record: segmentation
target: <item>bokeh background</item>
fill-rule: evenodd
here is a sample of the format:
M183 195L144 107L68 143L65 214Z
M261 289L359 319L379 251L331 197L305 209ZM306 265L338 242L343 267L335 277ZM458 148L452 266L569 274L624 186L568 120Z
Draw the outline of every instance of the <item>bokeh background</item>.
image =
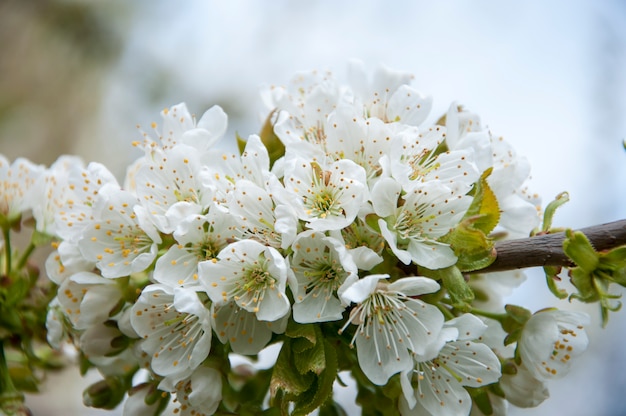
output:
M586 1L572 0L505 2L492 0L394 1L189 0L184 2L156 1L0 0L0 152L12 159L22 155L38 163L50 164L61 154L69 153L106 164L120 179L136 154L130 143L140 137L135 125L149 126L163 108L184 101L198 116L215 103L221 105L229 115L229 133L223 145L234 149L234 132L246 136L260 129L258 87L263 84L286 84L296 70L329 69L342 80L349 58L362 59L372 71L379 63L415 74L414 87L434 97L433 120L440 116L454 100L481 115L483 123L512 143L531 162L533 173L531 188L543 196L544 205L561 191L568 190L572 200L558 212L554 225L580 227L626 218L626 154L622 144L626 134L626 2L619 0ZM591 345L566 379L549 383L552 398L534 410L510 409L510 415L551 415L556 414L610 416L626 415L626 311L612 315L606 330L601 329L598 309L549 297L541 272L529 271L527 280L510 301L535 310L551 305L590 312L593 323L589 329ZM81 390L89 384L72 370L51 376L42 394L27 399L36 415L116 415L122 411L106 412L81 407Z

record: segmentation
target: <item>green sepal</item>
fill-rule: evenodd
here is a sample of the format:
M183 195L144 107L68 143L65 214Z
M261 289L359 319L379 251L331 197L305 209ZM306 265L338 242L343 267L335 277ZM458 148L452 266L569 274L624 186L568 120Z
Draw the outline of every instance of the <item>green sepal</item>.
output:
M587 273L593 273L599 264L599 256L587 238L582 232L578 231L567 230L566 233L567 238L563 242L563 249L566 255L580 268Z
M522 307L515 305L507 304L505 307L506 317L501 320L501 325L504 331L508 334L505 338L504 345L509 345L519 340L525 325L532 315L530 311Z
M620 285L626 287L626 246L622 246L613 249L605 253L599 253L600 259L600 263L599 268L605 271L607 278Z
M474 300L474 293L470 286L461 272L456 266L451 266L443 269L431 270L427 270L420 268L421 273L436 280L440 280L450 297L453 306L463 312L469 312L471 309L470 303Z
M542 227L541 231L545 233L549 232L552 227L552 221L557 209L567 202L569 201L569 194L566 192L560 192L555 198L555 199L548 204L544 212L543 219Z
M244 138L243 138L237 133L235 133L237 146L240 155L242 155L244 153L247 142Z
M319 416L348 416L348 414L344 408L339 404L333 400L329 400L320 408L319 412Z
M380 235L381 231L380 227L377 221L381 218L379 216L373 213L372 213L365 215L365 223L373 230Z
M111 410L118 406L124 398L126 393L130 386L125 381L122 377L110 376L91 385L83 391L83 402L86 406L104 409Z
M491 403L491 400L488 394L488 390L485 388L470 388L466 387L472 398L473 403L476 405L483 415L488 416L493 415L493 407Z
M564 299L568 297L568 294L566 290L559 288L555 283L561 279L557 276L561 272L562 268L558 266L545 266L543 267L546 278L546 283L551 293L559 299Z
M274 131L275 117L278 114L276 109L269 114L264 123L259 134L260 139L267 149L270 161L270 167L273 166L274 162L285 155L285 146L275 133Z

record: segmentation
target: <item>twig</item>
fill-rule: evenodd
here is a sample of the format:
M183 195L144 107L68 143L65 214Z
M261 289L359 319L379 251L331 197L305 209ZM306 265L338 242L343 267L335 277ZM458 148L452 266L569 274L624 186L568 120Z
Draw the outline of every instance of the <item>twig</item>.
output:
M496 260L489 266L479 271L479 273L511 270L539 266L572 266L570 259L564 254L562 245L565 238L565 232L539 235L527 238L496 242L495 247L497 255ZM626 219L613 222L580 229L587 237L598 252L626 244Z

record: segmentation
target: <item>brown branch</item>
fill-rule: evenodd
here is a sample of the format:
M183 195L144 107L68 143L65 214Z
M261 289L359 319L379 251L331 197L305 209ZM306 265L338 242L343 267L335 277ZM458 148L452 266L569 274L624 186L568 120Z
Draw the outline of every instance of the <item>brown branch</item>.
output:
M514 240L502 241L495 243L495 249L497 256L494 262L489 266L477 272L481 273L510 270L541 266L572 266L570 259L564 254L562 246L565 236L564 231L559 233L539 235L532 237ZM626 244L626 219L609 223L580 229L587 237L598 252Z

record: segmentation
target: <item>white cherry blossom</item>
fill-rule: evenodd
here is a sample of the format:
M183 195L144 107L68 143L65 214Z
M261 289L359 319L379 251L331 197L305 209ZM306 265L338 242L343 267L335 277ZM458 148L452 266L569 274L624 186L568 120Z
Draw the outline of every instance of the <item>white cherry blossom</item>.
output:
M94 205L94 221L85 229L79 242L79 248L85 259L94 262L104 277L113 278L127 275L145 270L153 262L157 255L157 244L161 242L161 238L148 218L148 213L140 206L135 196L112 185L105 185L100 191Z
M259 320L268 321L274 321L287 315L290 309L290 303L285 293L288 273L288 264L281 254L274 248L265 246L253 240L241 240L233 243L224 248L218 255L217 259L201 262L199 266L200 280L212 301L218 305L222 305L234 301L240 307L255 314Z
M416 364L414 370L402 373L401 382L403 393L400 409L402 415L423 414L437 415L444 411L446 415L455 415L464 416L469 414L472 404L472 399L465 387L475 388L496 382L501 376L499 359L487 345L473 340L478 340L487 327L480 319L470 314L464 314L445 323L442 337L446 342L433 359L423 356L415 356Z
M550 309L536 312L525 324L521 337L518 343L518 349L522 362L535 378L542 379L553 379L560 378L567 374L571 367L573 360L585 351L589 341L583 326L588 325L590 318L586 313Z
M110 314L118 304L122 297L122 292L120 287L112 280L90 272L80 272L71 276L63 281L59 288L57 296L60 304L63 308L64 313L76 329L86 329L93 325L102 323L108 319Z
M150 215L151 220L159 230L165 233L172 233L178 224L187 217L204 213L213 198L213 190L205 186L200 175L202 164L197 152L193 147L179 144L170 149L166 150L155 148L147 155L146 160L135 176L137 196Z
M159 131L157 123L153 122L151 126L156 135L156 139L147 133L142 131L144 142L140 143L136 142L135 145L141 145L146 149L158 147L162 149L170 149L179 144L183 144L188 145L194 148L196 153L203 154L207 152L224 135L227 125L227 114L218 106L214 106L205 112L199 121L196 123L195 117L191 115L185 103L181 103L169 108L164 109L161 113L163 124Z
M293 315L295 322L306 323L340 320L347 305L342 303L338 298L338 289L343 285L347 286L358 279L358 271L356 265L340 241L316 231L309 230L299 234L293 245L293 254L290 263L295 276L294 285L289 285L294 295Z
M24 211L33 208L29 199L29 195L33 186L40 175L44 173L46 167L37 165L24 158L18 158L12 164L4 155L0 154L0 221L10 223L17 220Z
M155 281L173 286L194 286L199 285L198 264L199 262L216 258L219 252L231 242L240 237L242 233L238 230L234 218L213 205L206 216L199 215L187 218L179 224L173 236L177 243L172 245L166 253L159 257L156 263L153 276Z
M457 259L450 246L437 240L455 227L458 223L471 203L471 197L454 192L439 182L433 181L417 184L403 195L402 185L391 178L383 178L374 185L371 193L372 203L376 214L381 218L378 222L382 234L398 259L405 264L415 263L430 269L437 269L446 267L455 263Z
M353 222L362 206L367 200L366 174L364 169L352 161L344 159L324 165L287 154L284 180L285 188L295 196L293 205L298 217L307 223L307 227L316 231L337 230L346 227Z
M164 376L176 376L198 367L208 356L211 348L212 330L209 310L200 299L199 294L193 290L185 288L172 288L166 285L154 284L146 287L132 308L131 323L137 334L141 336L143 340L141 346L144 351L151 355L151 368L158 374Z
M437 341L444 321L442 313L434 306L415 298L420 295L437 291L440 285L432 279L421 277L406 277L390 284L385 281L389 275L370 275L351 284L342 290L341 299L347 304L356 303L340 333L346 330L350 323L358 326L349 345L356 345L359 365L367 377L377 385L385 385L391 376L413 366L413 355L425 353L430 344Z

